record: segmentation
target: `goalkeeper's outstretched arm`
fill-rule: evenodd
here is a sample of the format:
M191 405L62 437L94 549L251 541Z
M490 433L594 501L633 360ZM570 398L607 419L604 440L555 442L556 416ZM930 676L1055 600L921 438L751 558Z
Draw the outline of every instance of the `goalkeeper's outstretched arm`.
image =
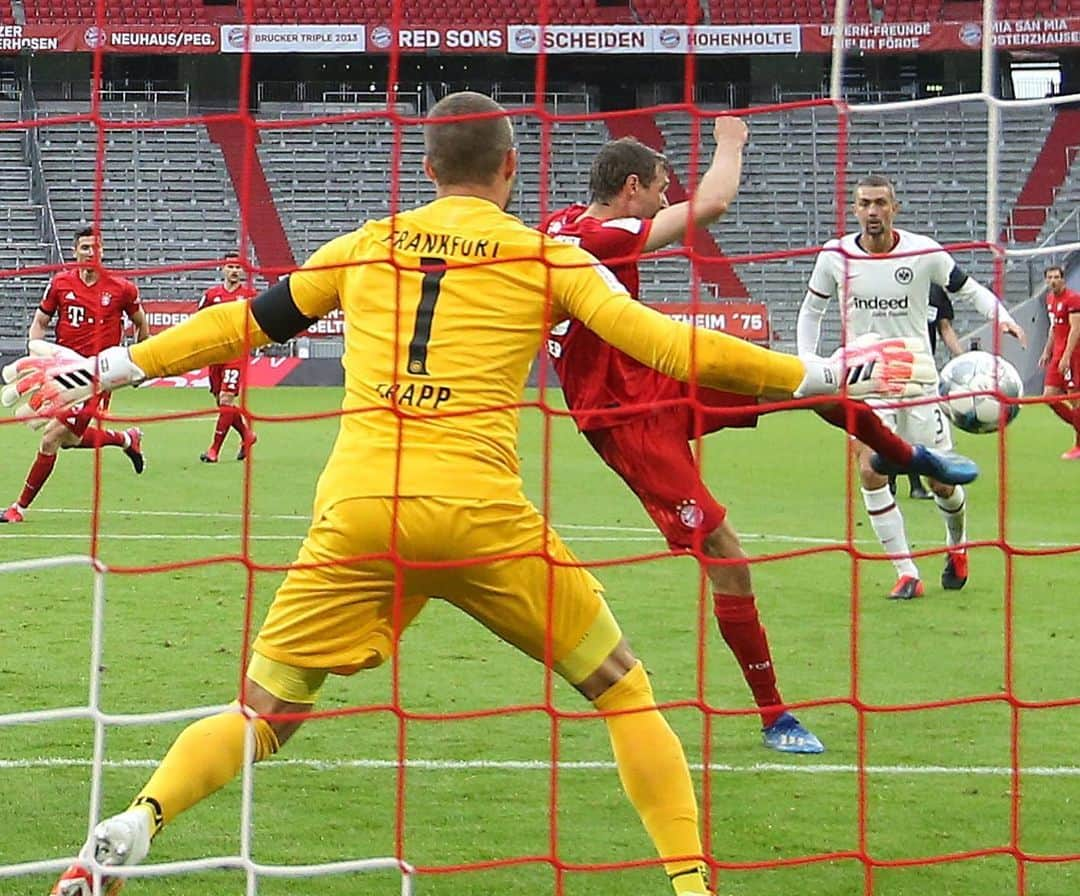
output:
M243 356L248 350L274 342L284 343L311 325L315 320L306 316L298 309L292 297L288 279L283 279L261 294L250 303L232 302L208 307L196 313L185 321L130 348L130 360L145 377L165 376L182 373L211 364L223 363Z

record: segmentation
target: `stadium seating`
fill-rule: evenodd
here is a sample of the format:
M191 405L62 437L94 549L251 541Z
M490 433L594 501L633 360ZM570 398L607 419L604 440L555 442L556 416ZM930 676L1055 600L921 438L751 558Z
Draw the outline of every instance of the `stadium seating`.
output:
M205 261L237 248L238 226L235 195L219 150L210 140L203 125L180 128L111 130L106 137L101 216L107 257L111 264L127 270ZM39 127L42 162L56 224L64 240L81 224L94 220L94 207L97 143L94 127L82 123ZM185 271L155 277L143 276L138 279L144 295L149 298L195 298L214 275ZM105 106L106 114L132 118L132 105ZM183 114L182 110L157 107L158 115ZM60 114L68 108L46 106L44 114Z
M776 341L788 345L794 340L794 319L813 261L813 248L854 223L849 214L838 226L836 208L837 118L829 106L753 115L742 189L730 212L712 230L717 243L729 258L751 297L769 304ZM200 124L182 128L113 130L107 134L103 215L109 261L126 269L204 262L237 245L236 197L220 151ZM405 130L397 143L391 123L377 119L288 128L290 117L325 114L325 108L298 110L263 119L258 155L295 258L302 259L325 240L362 222L430 199L434 192L421 172L422 141L418 127ZM904 207L899 225L929 232L946 244L983 240L986 226L986 110L976 102L882 114L868 109L851 114L845 192L862 173L881 172L896 178ZM586 198L591 158L609 135L603 122L551 122L546 128L533 116L516 116L522 170L512 208L527 222L538 222L547 211ZM96 137L91 125L41 127L38 137L54 218L64 241L79 223L92 220ZM1015 107L1003 110L998 185L1000 218L1005 221L1048 132L1053 113L1045 108ZM28 195L26 163L16 137L0 143L8 179L11 220L39 222L11 227L5 267L40 263L50 257L38 244L41 214L11 197ZM693 186L712 153L707 117L701 121L696 171L689 164L694 137L689 117L669 112L657 120L681 183ZM654 301L688 301L696 287L704 300L715 294L709 284L693 285L684 259L676 256L643 263L642 292ZM191 271L139 278L147 298L194 297L210 277ZM985 283L995 282L994 263L987 252L958 251L960 263ZM1031 274L1017 261L1004 271L1010 299L1027 297ZM783 250L808 250L806 255L771 261L738 260L746 255ZM1059 195L1074 203L1080 196L1080 168L1076 164ZM958 329L964 333L975 321L971 310L958 307ZM837 341L835 318L824 340ZM130 105L106 111L132 116ZM545 140L552 152L545 162L540 148ZM48 112L76 111L62 105Z
M41 205L34 203L31 186L31 171L25 146L26 132L0 130L0 191L3 197L0 214L0 269L10 271L47 264L55 258L55 250L45 240L45 212ZM19 276L4 279L2 288L4 299L0 304L0 339L11 336L24 339L33 310L39 302L47 278Z

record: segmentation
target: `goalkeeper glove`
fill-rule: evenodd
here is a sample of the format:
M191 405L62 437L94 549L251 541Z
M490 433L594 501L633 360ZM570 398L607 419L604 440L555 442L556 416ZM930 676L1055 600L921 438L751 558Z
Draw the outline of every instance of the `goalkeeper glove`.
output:
M824 395L834 395L845 391L850 398L889 397L915 397L925 394L926 388L937 383L936 367L923 339L916 337L894 337L883 339L875 334L865 334L837 350L827 359L812 355L801 356L805 369L804 379L793 395L797 398Z
M141 382L146 374L133 363L124 347L109 348L94 357L86 358L71 350L42 340L30 340L29 354L3 367L2 376L5 384L0 395L0 402L6 407L15 407L14 415L25 420L34 428L39 428L50 418L60 415L73 405L80 403L98 393Z

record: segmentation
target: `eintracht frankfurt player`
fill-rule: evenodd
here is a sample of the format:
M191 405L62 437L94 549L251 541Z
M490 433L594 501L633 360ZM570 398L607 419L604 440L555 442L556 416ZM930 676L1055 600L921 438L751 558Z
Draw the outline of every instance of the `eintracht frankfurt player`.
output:
M245 359L231 363L211 365L209 369L210 390L216 401L219 411L210 447L200 455L200 460L207 463L217 463L223 442L230 428L235 429L241 441L237 459L243 460L256 440L254 433L250 431L236 402L241 389L241 382L246 363ZM198 305L199 310L216 305L237 300L250 300L257 292L244 283L244 268L239 256L229 255L222 265L223 282L205 291Z
M49 284L29 329L29 340L43 339L51 322L56 319L55 342L84 356L90 356L121 343L125 316L135 325L139 341L146 338L149 332L146 318L139 301L138 289L131 281L101 269L101 242L93 227L77 231L74 242L75 267L58 273ZM138 474L144 470L144 459L141 448L142 432L133 427L120 432L90 424L108 410L110 393L104 393L70 409L64 417L50 420L43 429L37 456L32 464L18 499L0 515L0 523L22 523L26 511L52 473L59 449L76 448L121 447Z
M586 439L607 465L627 483L674 551L698 551L706 557L729 561L704 565L713 593L714 616L721 635L735 657L761 715L763 744L772 749L790 753L821 753L823 743L783 706L766 631L758 612L748 561L726 512L705 483L689 441L723 428L756 426L760 413L756 398L700 387L695 389L634 360L573 319L553 329L548 346L569 407ZM639 294L639 254L681 241L692 222L701 228L720 218L737 191L747 130L741 119L723 116L714 122L715 154L691 201L669 205L665 196L669 178L666 158L631 137L607 142L590 166L590 204L570 206L553 214L541 228L555 239L580 246L604 262L635 299ZM852 408L853 431L907 470L916 460L912 447L886 429L870 409L856 403ZM848 416L843 406L816 406L829 422L844 428ZM942 459L925 451L919 457L946 479L954 470L941 468Z
M1050 320L1050 331L1038 364L1046 369L1043 396L1057 396L1080 391L1080 294L1066 288L1063 267L1054 265L1047 268L1044 275L1047 288L1047 307ZM1064 460L1080 460L1080 400L1059 400L1050 402L1049 408L1075 430L1075 446L1060 456Z
M868 176L857 183L853 206L861 231L826 243L816 262L798 318L797 343L800 354L811 354L817 351L821 321L832 298L842 299L845 343L867 333L927 338L929 286L936 283L952 296L966 299L1001 329L1026 344L1024 333L994 294L963 272L951 257L934 239L892 227L899 206L892 183L883 176ZM899 578L889 596L908 600L925 592L909 550L902 515L888 487L887 477L872 465L868 447L856 441L864 501L875 532L886 552L892 555ZM965 492L962 486L948 485L930 476L930 485L946 525L947 558L941 580L944 589L961 589L967 580ZM948 452L952 446L949 424L939 407L930 403L901 407L878 407L884 422L908 440ZM927 387L927 395L935 394L933 387Z

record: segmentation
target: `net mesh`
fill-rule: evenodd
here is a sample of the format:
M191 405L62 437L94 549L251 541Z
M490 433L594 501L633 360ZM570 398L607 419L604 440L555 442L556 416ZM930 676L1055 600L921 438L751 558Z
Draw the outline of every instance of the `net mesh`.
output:
M422 96L400 92L402 56L390 53L385 108L338 114L252 112L252 56L242 55L236 111L210 115L174 114L168 107L120 106L102 100L104 52L95 52L89 111L24 106L24 120L3 123L4 132L25 133L47 179L68 168L73 187L54 203L54 256L72 223L89 219L101 227L149 304L192 293L228 250L239 249L256 283L271 282L358 218L390 214L432 198L420 168ZM719 777L729 771L788 775L791 765L732 764L714 752L715 727L729 717L750 714L715 699L709 681L710 644L716 640L701 581L692 687L664 705L699 718L701 746L690 759L701 776L702 814L709 861L725 881L745 872L854 861L865 893L892 893L888 870L999 857L1010 860L1015 893L1040 892L1028 879L1032 864L1077 862L1075 851L1032 851L1023 841L1024 794L1030 777L1070 775L1075 769L1025 768L1021 733L1026 712L1074 707L1080 698L1023 699L1016 682L1017 558L1062 556L1076 546L1033 548L1011 538L1007 431L998 436L996 532L972 542L972 549L1001 552L1001 688L945 698L884 703L864 689L864 562L882 559L858 532L861 509L849 491L843 540L756 555L755 569L811 556L850 565L846 688L794 704L795 708L845 706L854 711L852 762L834 767L853 776L854 843L833 849L785 847L784 855L731 860L725 804L733 798ZM819 244L844 231L851 176L873 169L900 170L908 227L934 233L972 273L1004 295L1027 294L1032 268L1076 245L1024 251L1006 248L1023 183L998 176L998 170L1031 170L1053 131L1056 103L1002 103L984 92L932 101L849 105L838 96L844 56L834 58L834 97L745 109L752 133L743 187L720 245L716 232L693 229L685 244L642 263L643 292L705 312L713 296L762 299L769 307L772 340L790 344L794 331L793 291L801 291ZM253 819L261 807L250 767L242 779L237 852L124 869L123 876L185 875L227 868L242 870L248 894L275 876L313 877L389 870L401 875L400 892L411 892L413 873L463 879L461 893L474 873L537 864L551 869L550 892L573 892L575 873L591 878L657 864L639 841L623 861L568 859L560 828L564 814L586 811L572 797L577 770L600 768L615 782L607 761L567 759L565 742L575 722L593 714L563 707L549 675L538 700L449 712L417 712L403 699L409 660L394 659L386 702L342 705L316 714L319 719L389 715L395 729L385 752L361 761L391 772L393 849L386 858L361 858L363 845L334 861L266 863L252 856ZM989 843L952 849L947 834L930 831L918 855L883 858L869 836L876 791L894 771L874 763L870 730L883 717L976 705L993 704L1005 710L1006 765L955 770L962 775L994 774L1006 778L1007 829ZM455 766L413 756L417 728L475 721L496 726L502 716L535 713L547 721L543 747L526 765L549 772L541 800L548 823L541 847L531 853L504 854L493 831L491 858L461 861L450 855L410 864L408 819L414 803L428 799L409 779L419 768ZM28 573L47 583L49 571L66 566L89 569L93 582L89 644L68 645L71 665L89 664L85 704L0 714L4 742L13 744L30 725L75 720L92 723L92 753L77 769L88 776L87 827L117 807L115 791L107 801L110 734L117 729L186 721L222 710L219 704L120 714L103 708L100 677L110 664L105 635L109 590L129 581L178 583L194 568L241 569L246 609L230 653L242 656L233 680L239 682L257 616L258 592L286 567L255 558L253 518L267 505L253 462L244 467L235 553L148 564L103 563L103 451L94 460L86 555L0 563L5 588ZM548 58L540 54L531 91L512 107L523 163L515 200L529 222L581 196L591 155L610 136L632 135L665 152L674 163L671 200L688 196L708 163L711 110L693 102L700 89L694 57L686 57L683 102L624 113L552 112ZM543 414L538 504L552 518L552 482L560 476L558 422L562 416L549 370L539 372L539 397L523 406ZM61 848L27 861L25 845L0 871L19 894L30 876L63 869L71 856ZM259 425L333 421L334 412L260 413L241 395L243 413ZM163 175L178 148L193 165L188 185L163 187ZM649 563L669 556L658 550L593 559L596 567ZM139 415L140 426L207 419L208 410ZM3 763L4 775L63 764L31 757ZM57 266L24 264L3 273L8 280L53 272ZM482 754L460 766L512 768L515 763ZM124 619L111 619L109 638L125 640ZM206 687L216 700L228 683L215 679ZM839 329L826 330L825 341L839 342ZM324 193L314 208L312 183ZM934 773L913 764L907 774ZM956 165L941 177L945 157ZM396 3L392 28L402 24ZM915 556L941 556L933 547ZM957 330L972 329L962 315Z

